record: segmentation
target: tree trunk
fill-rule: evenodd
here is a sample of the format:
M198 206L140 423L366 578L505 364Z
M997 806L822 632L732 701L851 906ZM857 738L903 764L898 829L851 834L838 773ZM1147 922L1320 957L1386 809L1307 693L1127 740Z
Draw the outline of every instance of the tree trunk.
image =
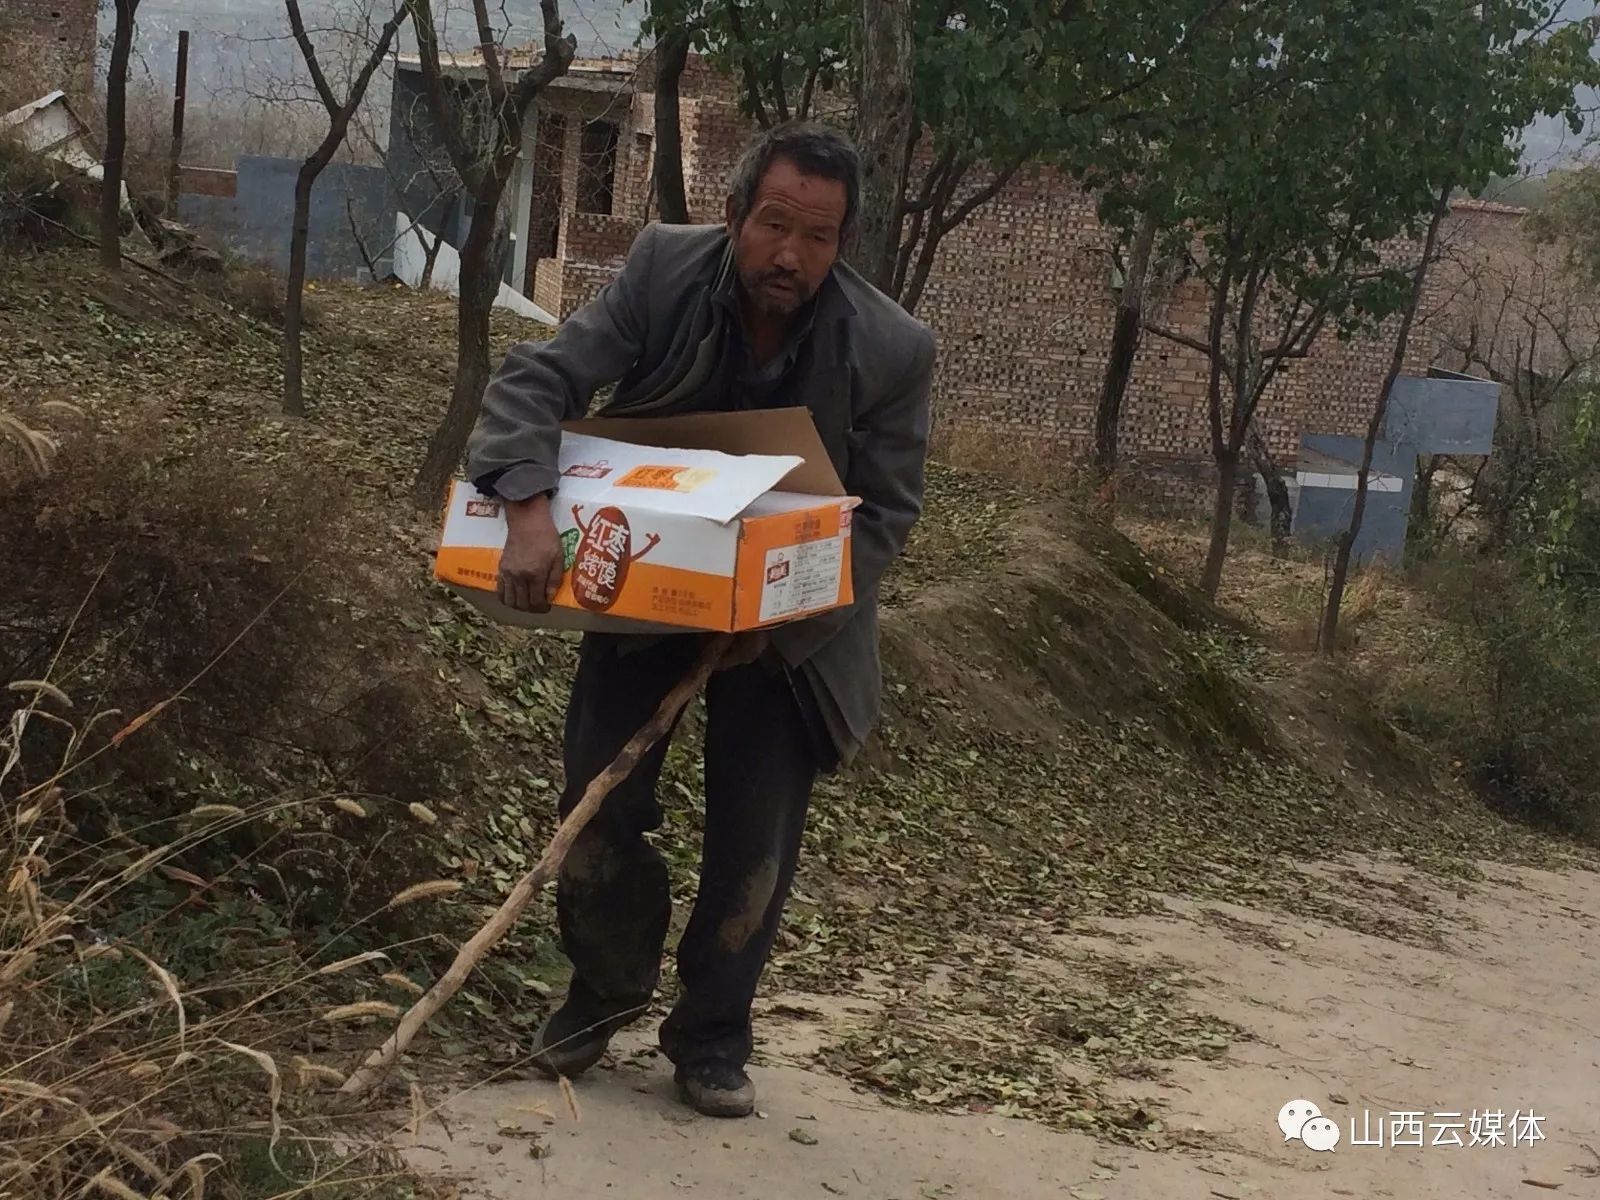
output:
M1217 461L1218 476L1211 531L1211 537L1202 577L1201 588L1208 597L1214 598L1219 589L1230 536L1239 461L1237 448L1225 452Z
M1140 340L1143 308L1153 247L1157 229L1154 214L1146 214L1142 220L1132 248L1128 268L1119 299L1108 364L1096 412L1094 468L1102 480L1109 480L1116 468L1121 410L1131 376Z
M419 291L425 291L430 287L440 249L444 241L443 233L433 233L431 245L428 240L430 232L424 224L419 229L419 235L424 248L424 265L419 284Z
M1269 450L1253 421L1248 432L1248 447L1252 463L1262 480L1270 505L1269 527L1273 556L1279 558L1285 557L1292 530L1293 517L1288 488Z
M371 79L408 13L404 3L395 9L341 104L329 85L302 20L298 0L287 0L287 11L293 33L328 118L328 128L314 152L303 161L296 182L286 299L283 357L284 379L283 412L296 416L304 416L302 342L303 292L305 280L310 209L315 182L344 142L350 122L361 103ZM353 214L346 203L352 234L360 241ZM362 245L363 258L370 262Z
M1419 458L1408 521L1412 533L1428 530L1432 516L1432 483L1440 462L1440 455L1424 455Z
M115 28L109 61L106 98L106 139L102 163L103 171L100 214L100 261L105 270L116 272L121 268L120 226L121 218L121 198L126 148L126 91L135 15L140 0L115 0Z
M308 247L310 207L315 180L325 162L319 162L323 148L319 147L317 153L305 160L298 173L295 187L289 265L285 302L283 355L284 388L282 406L284 414L304 417L302 342L303 299Z
M853 263L870 282L887 294L892 291L900 239L905 162L910 150L909 131L915 118L913 87L914 65L914 10L911 0L863 0L863 64L857 135L862 162L862 184Z
M1441 191L1428 230L1421 257L1413 278L1411 291L1394 347L1389 371L1382 385L1365 438L1350 526L1339 536L1328 594L1318 638L1318 650L1324 654L1332 654L1336 647L1339 617L1353 549L1364 518L1372 459L1394 385L1403 370L1411 334L1420 308L1430 264L1435 254L1441 226L1449 210L1453 185L1446 185Z
M458 309L458 353L455 380L447 413L432 437L413 486L413 499L419 508L436 508L460 462L480 409L483 391L490 376L489 346L491 309L500 283L499 256L493 252L500 243L500 201L506 182L490 179L485 184L486 195L476 203L460 257Z
M688 224L690 220L683 173L682 140L680 119L679 86L689 47L688 27L678 27L666 36L657 38L656 87L654 105L654 178L659 220L669 224Z

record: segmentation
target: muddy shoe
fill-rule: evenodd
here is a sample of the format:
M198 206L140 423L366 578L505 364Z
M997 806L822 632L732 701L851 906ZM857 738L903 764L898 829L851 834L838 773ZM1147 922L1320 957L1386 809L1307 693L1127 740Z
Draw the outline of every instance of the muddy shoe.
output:
M725 1118L748 1117L755 1109L755 1091L752 1083L740 1066L718 1060L710 1060L676 1068L675 1079L680 1096L689 1106L704 1115Z
M626 1024L637 1009L618 1017L597 1016L587 1005L575 1005L570 999L547 1018L537 1035L532 1062L539 1071L552 1079L561 1076L574 1079L595 1065L603 1057L613 1033Z

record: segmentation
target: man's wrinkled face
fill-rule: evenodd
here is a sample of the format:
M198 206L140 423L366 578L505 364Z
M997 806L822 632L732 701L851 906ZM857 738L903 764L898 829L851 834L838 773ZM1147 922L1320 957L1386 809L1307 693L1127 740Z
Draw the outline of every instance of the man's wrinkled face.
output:
M803 173L792 161L780 157L772 162L759 184L753 205L742 221L734 222L731 198L728 205L728 229L734 245L735 262L744 293L760 313L776 316L791 315L815 295L838 256L847 207L847 189L842 181Z

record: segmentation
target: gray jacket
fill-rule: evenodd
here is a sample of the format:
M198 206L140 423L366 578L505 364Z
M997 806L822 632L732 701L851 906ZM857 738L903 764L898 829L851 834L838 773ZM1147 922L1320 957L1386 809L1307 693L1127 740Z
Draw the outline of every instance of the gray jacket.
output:
M863 500L851 523L854 605L774 628L772 644L786 663L809 681L843 761L853 757L878 716L881 686L877 631L877 590L882 573L899 553L921 509L935 344L931 331L841 262L817 296L810 355L802 357L795 395L804 396L830 458L849 493ZM490 382L468 448L467 475L481 487L513 501L556 487L560 422L585 416L595 390L617 384L601 416L634 416L695 410L696 394L715 362L713 293L731 269L731 245L723 227L650 225L638 236L619 275L562 325L552 340L517 344Z

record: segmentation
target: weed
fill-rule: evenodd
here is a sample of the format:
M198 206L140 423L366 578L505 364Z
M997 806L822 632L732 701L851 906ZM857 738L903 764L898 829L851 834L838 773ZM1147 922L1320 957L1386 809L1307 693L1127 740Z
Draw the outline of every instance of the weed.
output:
M208 287L233 308L280 330L286 318L286 282L280 274L262 267L234 262L217 274L204 278ZM324 312L313 290L302 294L302 321L306 328L314 328L324 321Z

